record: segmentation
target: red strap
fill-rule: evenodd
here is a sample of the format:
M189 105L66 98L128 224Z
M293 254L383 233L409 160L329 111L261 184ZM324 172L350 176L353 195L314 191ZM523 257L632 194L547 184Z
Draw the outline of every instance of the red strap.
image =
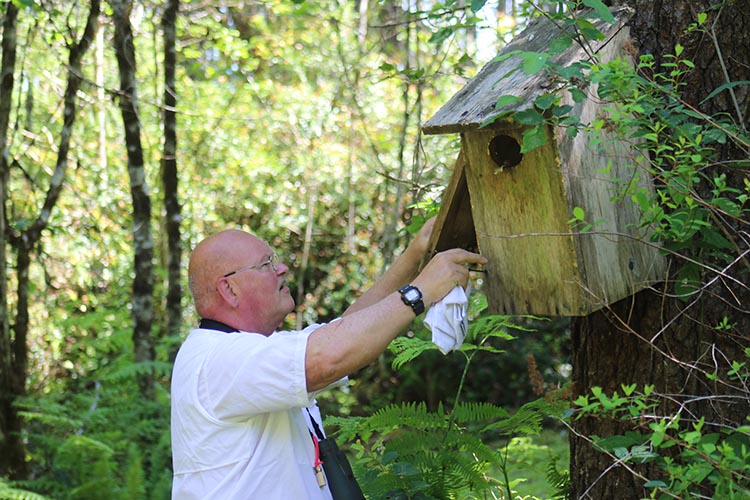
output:
M324 463L320 460L319 441L316 435L311 434L312 439L313 439L315 451L315 458L314 467L318 467Z

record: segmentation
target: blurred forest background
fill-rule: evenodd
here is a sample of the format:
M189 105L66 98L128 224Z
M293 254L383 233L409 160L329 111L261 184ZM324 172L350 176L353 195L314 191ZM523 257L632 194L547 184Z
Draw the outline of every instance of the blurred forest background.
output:
M3 449L0 474L18 490L25 488L55 498L169 498L171 476L168 392L172 358L196 320L187 292L185 269L190 249L208 233L237 226L269 241L292 270L290 286L299 308L288 320L288 327L332 319L372 282L409 240L408 224L433 210L448 180L458 148L458 137L427 138L420 135L420 126L521 28L528 13L520 2L501 2L474 12L468 5L410 2L181 1L15 1L3 3L2 105L4 216L2 316L7 334L3 339ZM460 357L425 356L395 372L388 357L354 377L349 393L321 403L327 415L365 415L389 403L425 399L431 408L454 396L463 364ZM531 397L525 357L531 353L550 378L562 380L568 371L565 351L566 321L514 341L502 359L477 359L464 396L514 407Z
M1 0L0 93L0 468L0 499L165 499L170 497L169 386L173 356L197 320L186 289L188 253L204 236L228 227L245 228L268 242L291 269L289 284L298 306L284 326L290 328L334 318L375 279L409 241L411 231L437 209L459 152L459 136L422 136L420 127L534 17L546 17L561 33L545 51L518 53L520 71L530 76L541 72L555 85L525 110L503 116L525 126L538 141L552 125L568 134L614 134L634 147L633 180L644 174L656 184L650 195L614 178L613 202L632 200L643 213L640 222L670 262L665 280L582 318L563 319L482 315L481 275L476 281L470 335L463 351L443 356L434 350L419 319L376 364L354 374L348 391L320 397L329 428L337 431L372 499L387 498L746 498L750 489L750 310L750 236L749 115L750 103L750 0L572 0L444 1L164 0ZM593 56L562 68L553 57L574 44L586 47L601 36L593 22L615 21L609 7L628 3L630 33L639 46L625 44L625 57L608 63ZM559 97L564 91L576 104L591 98L607 110L586 124ZM580 207L571 208L571 233L585 233L596 225ZM499 96L495 110L514 102L514 96Z

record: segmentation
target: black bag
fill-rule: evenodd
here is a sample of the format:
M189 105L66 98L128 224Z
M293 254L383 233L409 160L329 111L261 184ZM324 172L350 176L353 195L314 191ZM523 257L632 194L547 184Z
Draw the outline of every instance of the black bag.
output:
M366 500L355 478L350 464L346 456L338 447L333 438L324 438L322 432L311 414L310 419L318 438L319 454L330 490L334 500Z
M355 478L350 464L346 456L338 447L333 438L326 438L319 441L320 458L323 463L323 468L325 472L332 495L335 500L366 500Z

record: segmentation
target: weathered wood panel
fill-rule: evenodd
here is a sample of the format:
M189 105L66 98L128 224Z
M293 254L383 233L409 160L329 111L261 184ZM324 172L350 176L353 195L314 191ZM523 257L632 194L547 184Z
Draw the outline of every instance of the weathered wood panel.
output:
M435 253L452 248L461 248L476 252L478 248L470 202L470 197L465 174L465 162L464 155L459 154L449 184L446 189L441 200L441 209L436 219L428 248L427 254L423 260L422 267Z
M602 129L595 138L589 133L580 133L574 138L568 137L562 127L555 130L556 145L570 210L576 207L583 208L587 221L595 225L591 231L577 234L575 241L579 264L585 271L582 284L589 312L631 295L663 276L666 264L658 249L650 244L647 231L639 226L641 213L627 190L641 189L652 195L653 189L650 173L644 169L637 149L617 138L613 134ZM585 89L590 97L576 104L567 92L562 94L563 101L574 107L572 114L579 116L582 123L592 123L607 114L606 108L596 96L596 86ZM600 56L604 61L629 57L625 52L629 44L629 30L625 28L616 33L608 44L602 47Z
M579 271L573 238L568 227L568 204L554 148L538 148L526 154L516 166L503 168L497 167L491 158L488 144L499 132L484 129L462 134L462 148L467 158L466 174L478 244L481 252L488 260L485 288L491 312L511 314L528 313L568 316L581 314L585 307L582 301ZM523 128L503 129L502 133L521 143Z

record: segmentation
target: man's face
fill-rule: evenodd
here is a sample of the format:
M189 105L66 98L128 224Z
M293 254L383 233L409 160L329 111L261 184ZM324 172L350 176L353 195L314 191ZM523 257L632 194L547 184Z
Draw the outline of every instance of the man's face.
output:
M278 327L286 316L294 310L295 305L289 289L286 285L286 275L289 270L288 266L278 261L273 251L266 243L251 235L241 238L240 246L233 248L232 254L236 256L232 261L233 267L221 278L229 281L238 298L240 313L245 318L252 319L260 333L270 334Z

